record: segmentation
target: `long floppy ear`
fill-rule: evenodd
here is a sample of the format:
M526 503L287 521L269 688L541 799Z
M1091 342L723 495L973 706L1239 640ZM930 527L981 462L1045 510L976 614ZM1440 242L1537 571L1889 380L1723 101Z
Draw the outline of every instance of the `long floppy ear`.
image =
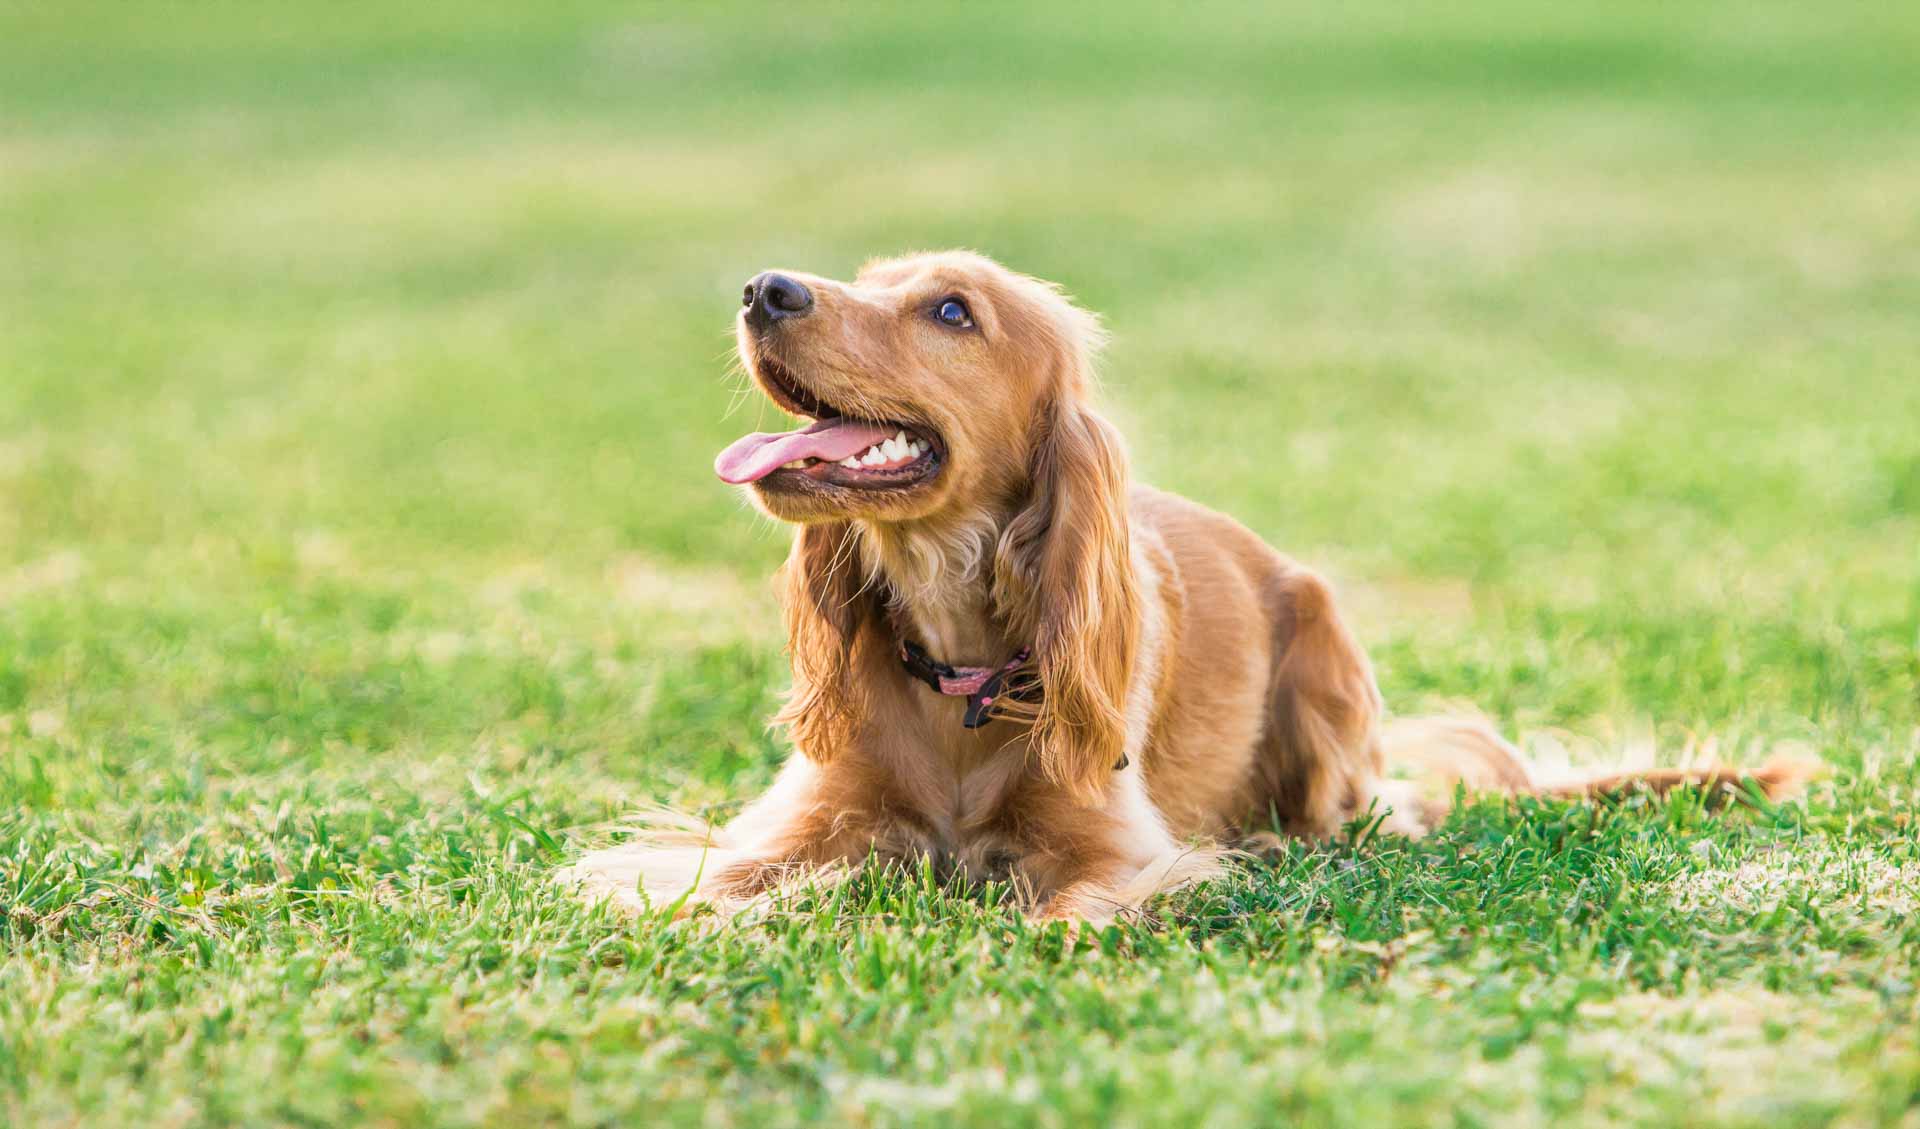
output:
M995 565L996 601L1014 629L1032 640L1041 682L1041 698L1033 712L1034 738L1044 775L1084 798L1097 796L1126 752L1126 699L1138 644L1141 610L1133 569L1127 509L1127 463L1123 443L1111 424L1064 396L1048 404L1039 420L1030 468L1031 492L1024 508L1010 521L997 547Z
M875 613L875 597L865 590L853 528L844 522L800 526L780 576L794 686L774 722L787 725L797 749L819 764L835 757L853 738L858 719L866 715L865 693L854 673L859 648Z

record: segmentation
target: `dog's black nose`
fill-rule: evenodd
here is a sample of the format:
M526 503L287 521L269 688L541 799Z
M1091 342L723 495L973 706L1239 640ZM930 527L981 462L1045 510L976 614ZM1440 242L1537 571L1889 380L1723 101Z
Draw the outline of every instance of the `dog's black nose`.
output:
M748 283L742 296L749 322L759 328L765 328L780 320L804 315L812 308L813 298L809 290L798 281L774 272L765 272Z

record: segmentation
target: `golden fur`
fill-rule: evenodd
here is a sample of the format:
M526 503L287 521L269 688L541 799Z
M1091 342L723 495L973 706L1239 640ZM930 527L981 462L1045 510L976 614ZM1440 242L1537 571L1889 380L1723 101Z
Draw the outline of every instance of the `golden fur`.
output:
M905 490L870 492L807 482L757 482L748 492L764 511L798 527L781 577L794 686L781 715L796 749L770 791L722 829L654 830L630 843L586 856L568 876L630 905L676 901L697 882L699 899L746 901L795 876L843 871L870 858L928 858L961 873L1012 878L1042 916L1100 920L1217 869L1223 844L1272 826L1289 835L1322 838L1377 805L1389 830L1420 834L1445 808L1386 775L1388 754L1442 779L1511 791L1541 790L1515 750L1480 722L1438 719L1385 726L1372 670L1325 581L1221 513L1130 481L1123 440L1092 406L1098 325L1052 286L963 252L870 263L851 285L788 271L812 292L812 309L771 331L739 322L740 355L765 392L789 410L799 410L770 367L854 418L907 421L941 438L945 456L934 478ZM995 719L976 731L961 727L962 699L936 694L901 670L897 647L907 634L951 664L993 666L1030 643L1044 696L1036 703L1003 702ZM1560 790L1722 783L1732 775L1714 769L1584 782ZM957 334L925 314L948 295L964 297L978 331ZM1754 777L1769 791L1790 787L1792 771L1772 768Z

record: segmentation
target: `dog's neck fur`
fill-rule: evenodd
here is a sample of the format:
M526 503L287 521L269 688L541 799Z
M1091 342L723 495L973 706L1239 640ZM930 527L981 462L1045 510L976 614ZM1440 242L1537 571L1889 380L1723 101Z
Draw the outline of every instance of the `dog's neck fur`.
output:
M861 523L860 544L870 583L885 588L893 611L932 657L953 665L983 666L1001 664L1011 652L1026 642L1007 638L993 599L993 554L1000 521L983 515L956 522Z

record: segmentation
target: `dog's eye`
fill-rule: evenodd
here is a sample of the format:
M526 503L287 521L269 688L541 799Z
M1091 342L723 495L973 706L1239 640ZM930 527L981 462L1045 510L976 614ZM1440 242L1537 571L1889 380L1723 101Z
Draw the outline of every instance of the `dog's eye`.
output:
M958 328L972 327L973 322L967 307L959 298L946 298L935 309L935 317L944 324Z

